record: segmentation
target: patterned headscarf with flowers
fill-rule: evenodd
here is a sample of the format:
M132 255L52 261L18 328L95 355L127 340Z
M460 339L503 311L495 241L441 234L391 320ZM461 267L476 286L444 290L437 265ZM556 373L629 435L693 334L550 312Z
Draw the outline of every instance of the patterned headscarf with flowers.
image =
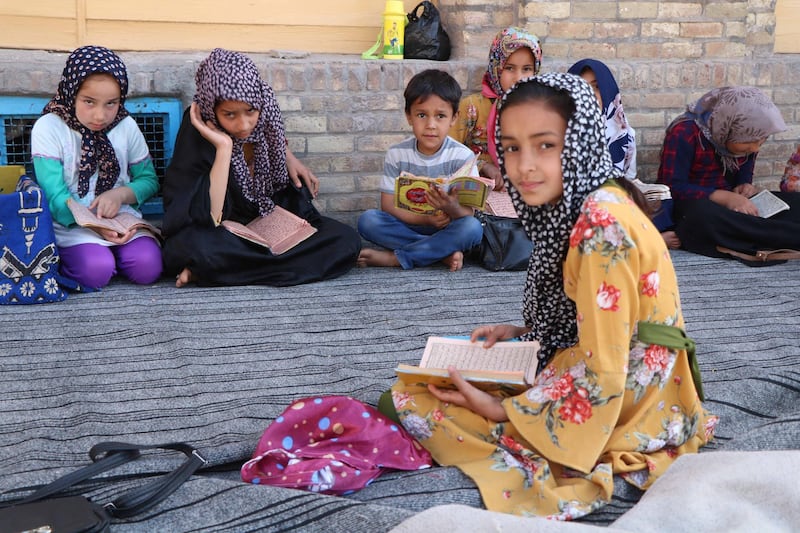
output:
M576 108L567 123L561 161L563 180L563 195L555 204L528 207L506 174L502 145L497 141L498 156L506 187L524 228L535 244L528 270L524 291L523 318L530 332L525 335L525 340L536 340L540 342L539 371L552 358L556 350L574 345L577 341L576 306L567 296L563 284L563 264L566 258L571 234L580 214L582 205L589 194L598 188L609 179L622 177L621 171L614 166L606 142L604 122L594 94L589 85L578 76L564 73L548 73L520 81L505 94L499 104L499 120L496 132L497 139L501 138L500 123L504 112L516 112L511 108L506 110L507 100L527 84L538 83L568 94Z
M128 79L125 65L117 55L107 48L96 46L84 46L73 51L67 59L56 94L43 109L43 114L53 113L60 117L70 128L81 135L81 156L79 166L78 195L83 198L88 192L91 178L97 171L98 177L95 187L95 195L99 195L108 190L112 189L120 175L120 167L113 147L107 135L121 120L129 115L124 105L128 89ZM116 80L120 88L120 104L116 115L110 124L100 131L92 131L78 120L75 113L75 100L82 84L92 74L108 74Z
M507 27L496 35L490 48L487 69L482 79L482 87L481 94L486 97L495 100L504 93L500 81L500 77L506 62L511 55L521 48L530 48L534 61L534 76L540 72L542 57L542 51L539 39L534 35L516 27ZM487 121L487 146L493 161L498 163L494 134L497 111L497 103L491 107Z
M217 48L200 64L195 77L196 91L194 98L204 121L209 121L222 131L225 131L218 122L215 111L216 105L222 101L235 101L247 103L260 112L256 127L247 138L242 139L232 136L233 148L231 163L235 178L246 198L256 204L261 215L269 214L274 208L273 195L287 186L289 179L286 163L286 139L282 115L272 89L261 77L255 63L248 57L240 53ZM254 151L253 171L252 175L245 159L244 148L245 143L252 144Z
M762 140L775 133L785 131L787 128L779 110L766 94L757 88L748 86L720 87L706 93L695 102L687 106L687 111L678 117L668 126L667 131L680 122L691 120L698 126L707 140L712 143L715 151L721 158L725 172L739 170L739 158L725 147L728 142L745 143Z

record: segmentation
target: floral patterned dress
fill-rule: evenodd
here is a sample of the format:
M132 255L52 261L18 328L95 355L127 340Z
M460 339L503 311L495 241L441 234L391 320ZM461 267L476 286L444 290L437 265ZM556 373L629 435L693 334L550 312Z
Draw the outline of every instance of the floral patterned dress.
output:
M578 344L559 350L525 393L502 400L509 421L496 424L464 408L440 402L421 385L407 386L398 381L392 389L393 402L404 426L429 450L438 464L458 466L477 483L487 509L521 515L535 515L567 520L578 518L604 506L612 497L614 473L645 490L681 454L695 452L711 438L718 419L702 407L692 377L686 352L640 342L637 337L637 323L641 321L683 327L677 281L670 256L656 229L620 188L605 185L588 196L572 231L564 269L564 289L577 306Z
M783 192L800 192L800 145L798 145L797 150L790 158L785 169L785 171L780 183L780 190Z
M487 121L493 104L493 100L479 93L475 93L464 98L460 101L458 118L449 131L449 136L470 148L479 158L480 162L491 162L491 157L487 147Z

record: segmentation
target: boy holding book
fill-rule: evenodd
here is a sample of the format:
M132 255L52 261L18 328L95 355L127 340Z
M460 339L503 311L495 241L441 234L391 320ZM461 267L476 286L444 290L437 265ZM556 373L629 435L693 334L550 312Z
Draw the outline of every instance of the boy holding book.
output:
M450 176L474 159L474 154L469 148L447 136L448 132L455 120L462 91L455 79L444 71L432 69L418 73L410 80L404 92L406 118L413 131L413 136L389 148L385 158L383 177L380 187L381 209L366 210L358 219L358 230L362 237L381 246L387 250L362 249L358 259L358 266L399 266L405 269L429 265L441 260L453 272L463 267L463 252L478 244L482 237L482 225L473 215L473 209L459 203L456 191L444 192L441 188L433 187L424 193L424 200L437 210L432 214L420 214L395 206L395 181L403 171L418 176ZM478 176L475 165L469 171L470 176Z

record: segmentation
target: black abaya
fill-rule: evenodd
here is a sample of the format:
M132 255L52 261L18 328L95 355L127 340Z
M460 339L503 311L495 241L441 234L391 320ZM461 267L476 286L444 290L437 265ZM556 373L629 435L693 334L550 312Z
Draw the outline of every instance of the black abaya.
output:
M278 286L294 285L334 278L346 273L355 265L362 242L356 230L333 219L321 216L313 205L307 188L296 189L291 183L273 196L273 202L309 221L319 231L282 255L273 255L268 249L239 238L220 226L215 226L210 215L209 174L215 155L215 148L198 133L185 113L177 139L172 161L166 172L163 191L165 213L162 228L165 239L163 250L165 273L175 275L188 267L196 284L207 286L260 284ZM231 172L222 213L223 218L246 224L259 214L256 205L245 198Z

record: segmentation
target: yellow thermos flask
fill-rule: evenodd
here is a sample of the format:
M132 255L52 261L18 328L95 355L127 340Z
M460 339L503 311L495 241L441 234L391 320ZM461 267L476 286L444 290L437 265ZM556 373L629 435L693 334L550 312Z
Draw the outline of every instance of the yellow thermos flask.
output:
M383 59L403 59L404 43L404 32L406 16L404 9L404 4L402 0L387 0L383 17L384 24L383 41Z

